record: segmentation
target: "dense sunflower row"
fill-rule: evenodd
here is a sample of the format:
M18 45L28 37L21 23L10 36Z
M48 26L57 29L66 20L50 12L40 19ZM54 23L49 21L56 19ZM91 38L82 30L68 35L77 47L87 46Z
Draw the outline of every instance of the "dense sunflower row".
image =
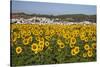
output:
M86 25L80 24L73 24L69 25L59 24L11 24L11 51L12 65L19 65L36 64L44 64L61 63L74 62L91 61L95 61L96 59L96 25L90 24L84 24Z

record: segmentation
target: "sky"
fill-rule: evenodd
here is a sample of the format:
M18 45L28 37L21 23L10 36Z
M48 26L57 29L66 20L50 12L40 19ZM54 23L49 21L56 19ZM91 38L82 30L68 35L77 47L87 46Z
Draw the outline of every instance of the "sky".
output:
M30 2L26 1L20 1L12 0L12 6L11 6L13 14L14 13L23 12L29 14L35 14L33 13L37 14L41 14L56 15L71 14L81 14L92 15L96 14L96 6L94 5L83 5L73 4L69 4L55 3L50 3L42 2L38 2L28 1Z

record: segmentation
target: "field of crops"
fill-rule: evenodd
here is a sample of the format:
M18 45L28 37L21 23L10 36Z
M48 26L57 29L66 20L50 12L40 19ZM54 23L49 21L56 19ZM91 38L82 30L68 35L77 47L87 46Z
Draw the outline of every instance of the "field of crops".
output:
M86 25L80 24L73 24L69 25L59 24L11 24L11 58L12 62L11 63L13 66L18 65L29 65L46 64L51 64L66 63L81 62L85 62L96 61L96 25L90 24L84 24Z

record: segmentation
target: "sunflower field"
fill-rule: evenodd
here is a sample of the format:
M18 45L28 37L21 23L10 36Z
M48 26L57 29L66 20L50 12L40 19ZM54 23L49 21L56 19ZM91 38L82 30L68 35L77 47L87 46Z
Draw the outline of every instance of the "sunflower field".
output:
M94 24L61 24L11 24L11 65L14 66L32 65L50 64L68 63L81 62L85 62L96 61L96 25Z

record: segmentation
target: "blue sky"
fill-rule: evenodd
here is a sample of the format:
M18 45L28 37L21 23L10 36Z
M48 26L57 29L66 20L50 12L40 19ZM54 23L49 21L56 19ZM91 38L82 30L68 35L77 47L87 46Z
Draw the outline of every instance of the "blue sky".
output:
M54 15L69 14L88 14L89 15L96 14L96 6L94 5L84 5L70 4L66 4L56 3L52 3L38 2L32 2L28 1L30 2L26 1L18 1L12 0L12 12L16 12L14 13L18 12L22 12L30 14L36 13L37 14L45 14Z

